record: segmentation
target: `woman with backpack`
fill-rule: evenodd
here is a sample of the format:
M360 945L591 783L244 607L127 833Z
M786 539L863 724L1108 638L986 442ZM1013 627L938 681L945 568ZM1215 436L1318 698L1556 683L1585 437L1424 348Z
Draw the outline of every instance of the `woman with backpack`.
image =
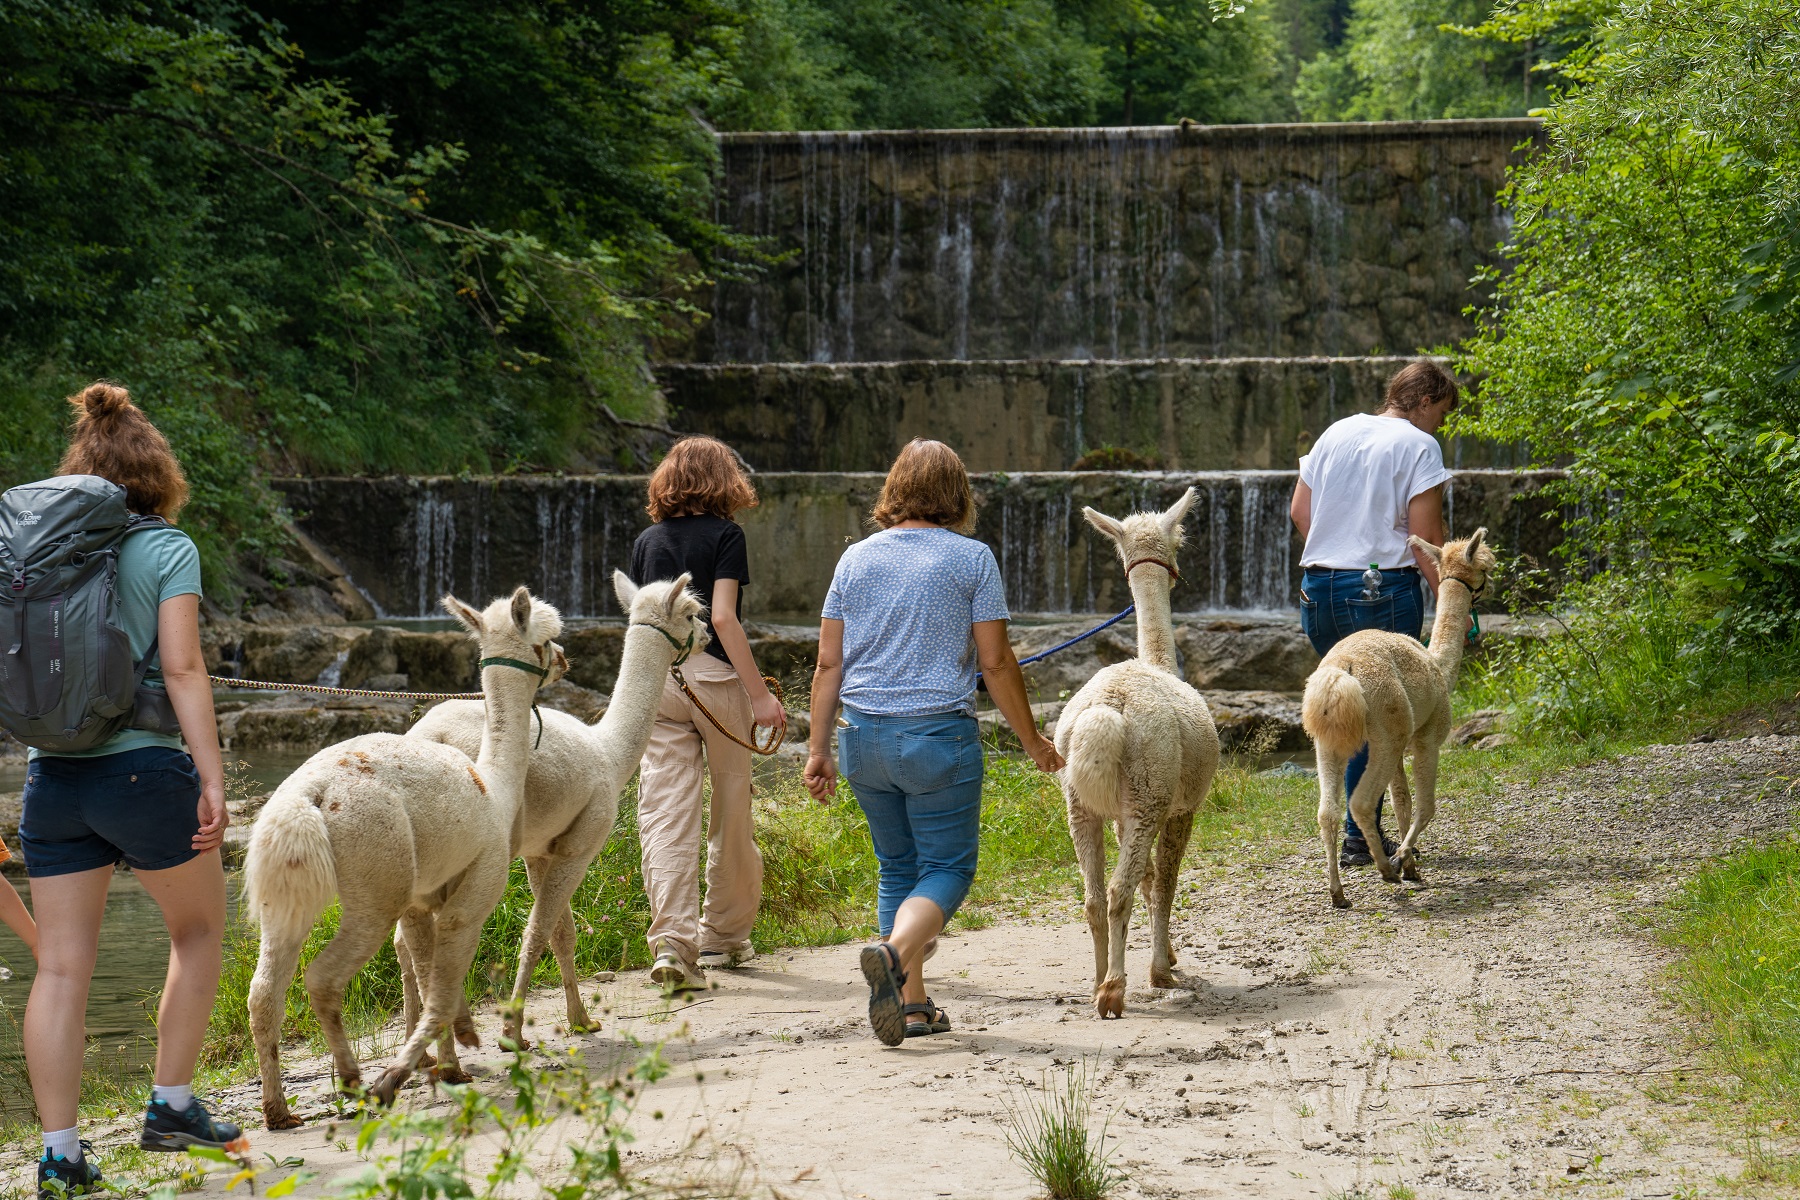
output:
M89 749L31 751L19 833L38 926L38 967L24 1021L24 1042L31 1085L44 1131L44 1153L38 1168L39 1198L93 1190L102 1174L78 1134L77 1113L85 1044L84 1018L110 879L118 862L125 862L161 908L171 940L170 964L158 1011L154 1085L139 1144L146 1150L180 1151L192 1146L236 1149L243 1142L240 1127L213 1118L190 1089L219 981L227 890L219 850L227 825L221 756L199 628L200 564L193 541L171 523L188 498L187 482L166 440L121 387L98 382L72 398L76 424L58 476L96 476L124 490L124 505L139 518L117 547L116 605L134 664L144 665L142 685L174 712L180 734L127 726Z

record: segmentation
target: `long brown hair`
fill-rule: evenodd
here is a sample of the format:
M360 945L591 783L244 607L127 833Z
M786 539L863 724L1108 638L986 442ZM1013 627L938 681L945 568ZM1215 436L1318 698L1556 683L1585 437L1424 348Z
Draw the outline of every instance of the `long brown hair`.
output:
M173 522L190 496L183 469L164 436L132 401L125 388L101 380L67 399L77 414L71 442L57 470L60 475L84 474L99 476L125 489L128 507L137 514L161 516Z
M870 518L884 529L909 520L923 520L968 535L975 525L975 500L964 463L954 449L940 442L917 437L901 450L891 467Z
M731 449L716 438L694 435L678 440L649 479L647 511L653 521L660 522L673 516L710 515L729 520L739 510L757 506L758 496Z

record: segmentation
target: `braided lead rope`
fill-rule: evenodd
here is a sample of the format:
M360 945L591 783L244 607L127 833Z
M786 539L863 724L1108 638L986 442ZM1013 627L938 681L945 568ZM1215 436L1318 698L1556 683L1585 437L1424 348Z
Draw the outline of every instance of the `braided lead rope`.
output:
M761 744L755 740L746 741L724 725L705 705L691 688L682 673L679 665L671 665L671 674L680 689L694 706L722 733L732 742L759 755L772 755L778 750L785 739L785 726L769 727L768 732L773 738ZM785 693L780 683L771 676L763 676L764 682L785 710ZM753 726L752 733L754 740L757 728Z
M424 701L474 699L485 699L485 692L421 692L357 689L315 684L282 683L213 676L208 675L210 682L228 689L305 692L317 694L367 698Z

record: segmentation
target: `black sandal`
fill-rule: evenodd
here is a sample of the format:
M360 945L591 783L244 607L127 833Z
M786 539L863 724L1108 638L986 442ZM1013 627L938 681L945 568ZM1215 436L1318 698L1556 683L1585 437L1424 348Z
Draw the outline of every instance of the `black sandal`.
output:
M861 970L870 987L869 1012L870 1024L879 1040L887 1046L900 1046L906 1035L906 1025L900 990L907 978L896 951L885 942L862 948L860 956Z
M928 997L923 1003L908 1004L903 1007L903 1012L907 1019L905 1027L905 1037L910 1038L948 1032L952 1026L948 1015ZM922 1018L914 1021L915 1016Z

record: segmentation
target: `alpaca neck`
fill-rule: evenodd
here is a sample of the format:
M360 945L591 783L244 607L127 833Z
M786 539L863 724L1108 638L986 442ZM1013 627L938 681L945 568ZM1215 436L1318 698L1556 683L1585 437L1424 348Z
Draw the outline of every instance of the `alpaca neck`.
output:
M658 629L647 625L630 625L626 629L620 667L611 698L602 716L591 728L591 738L623 762L635 767L648 743L676 651Z
M1461 581L1453 578L1441 578L1436 615L1431 633L1430 652L1449 691L1453 691L1458 679L1472 597L1469 587Z
M1142 563L1132 570L1128 579L1135 607L1139 660L1174 674L1177 670L1170 602L1172 580L1165 568L1153 563Z
M539 680L519 668L496 664L482 668L481 681L486 700L483 738L476 764L477 772L494 799L516 812L522 800L536 725L532 709Z

